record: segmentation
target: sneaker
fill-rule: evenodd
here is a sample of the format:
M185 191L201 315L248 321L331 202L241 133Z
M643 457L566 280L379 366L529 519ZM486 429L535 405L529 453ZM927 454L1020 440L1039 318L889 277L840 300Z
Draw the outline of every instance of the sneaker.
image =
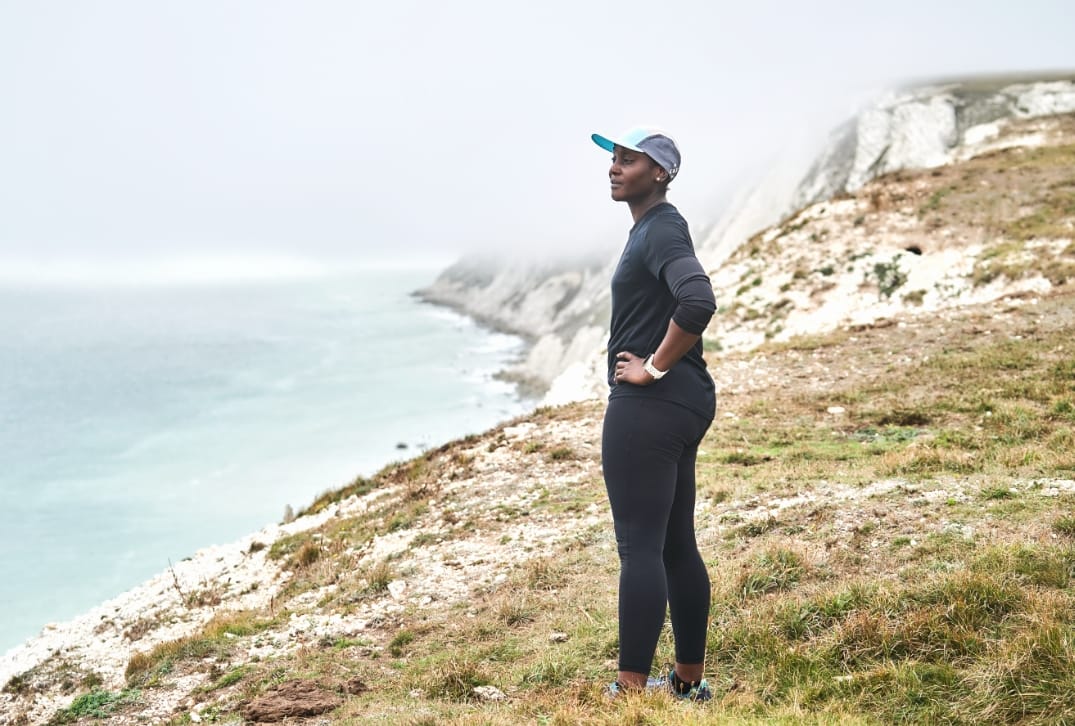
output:
M672 675L674 671L669 671L668 677L649 677L645 688L647 692L665 691L679 699L701 702L712 700L712 692L707 682L704 678L696 684L686 693L680 693L674 690ZM618 681L614 681L607 687L606 691L609 698L614 698L626 690Z
M670 670L667 678L659 679L666 683L668 688L676 698L686 700L704 702L712 699L712 693L709 687L706 679L702 679L691 687L689 691L685 693L678 692L674 687L674 670Z
M664 677L648 677L645 689L647 692L670 691L670 681ZM629 690L623 687L617 680L608 685L606 692L609 698L615 698L622 692Z

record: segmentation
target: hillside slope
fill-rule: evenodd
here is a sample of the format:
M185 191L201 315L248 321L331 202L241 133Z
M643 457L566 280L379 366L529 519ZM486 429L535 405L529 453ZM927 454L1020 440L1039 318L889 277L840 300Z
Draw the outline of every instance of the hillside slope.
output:
M111 723L269 721L320 714L333 723L624 723L696 723L785 719L789 722L947 720L951 722L1054 723L1075 717L1075 371L1069 349L1075 336L1075 294L1069 286L1039 300L1015 298L931 316L922 315L727 357L714 371L722 391L720 417L704 443L700 466L699 532L714 582L708 673L719 699L703 709L654 697L606 703L599 690L615 668L615 549L599 476L599 403L551 409L442 448L326 498L273 541L268 530L230 550L199 556L221 568L197 581L177 566L174 583L163 578L141 593L140 608L124 608L134 594L93 612L76 631L60 626L41 662L4 680L4 723L89 722L96 713ZM658 661L672 657L665 639Z
M601 689L615 671L616 554L599 470L600 402L548 408L396 465L321 498L292 523L267 528L231 546L209 549L71 623L57 625L0 660L0 723L131 723L560 723L1053 723L1075 720L1075 289L1075 146L1070 115L1025 122L981 155L932 170L888 174L843 197L808 207L783 224L757 235L713 275L724 308L707 334L720 407L699 459L699 534L714 581L707 673L718 694L703 708L654 695L607 701ZM657 664L671 659L670 640L663 638ZM1010 143L1031 134L1040 144Z

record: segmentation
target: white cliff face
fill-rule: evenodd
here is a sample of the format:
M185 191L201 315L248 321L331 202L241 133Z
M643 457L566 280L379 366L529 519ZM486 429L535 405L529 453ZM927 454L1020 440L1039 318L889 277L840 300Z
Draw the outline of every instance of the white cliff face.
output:
M860 190L877 177L896 171L935 168L1004 148L1039 145L1045 138L1042 132L1024 124L1012 132L1012 123L1075 111L1075 80L1016 82L973 80L890 92L835 131L811 165L790 159L772 165L765 177L739 194L703 237L695 239L697 254L717 284L728 258L751 236L819 202ZM427 300L449 305L498 328L528 337L534 343L525 359L507 374L545 393L544 404L606 395L604 361L610 305L608 283L616 257L611 252L607 259L554 266L520 263L487 265L468 260L450 268L422 294ZM832 296L824 313L825 319L846 319L839 308L846 296ZM854 313L855 319L890 313L895 301ZM762 342L754 333L737 342L736 333L721 324L721 334L731 336L732 347ZM794 318L782 337L799 328ZM908 256L904 263L910 269L920 266ZM948 303L962 304L957 294Z
M542 403L561 402L593 398L605 384L603 374L595 376L590 365L572 366L595 357L595 351L602 351L607 337L607 322L610 310L608 282L612 270L611 263L602 257L595 259L581 259L541 265L519 262L497 264L475 259L460 261L441 274L434 283L418 293L423 299L457 309L496 329L523 336L533 343L524 358L505 372L505 377L519 382L525 391L546 394L560 376L570 371L570 375L558 384L554 396Z
M1057 81L1049 83L1016 84L1005 89L1007 93L1015 96L1013 106L1017 116L1024 118L1029 118L1070 112L1075 109L1075 82L1069 81Z
M699 255L710 268L718 266L747 238L809 205L843 193L854 192L879 176L899 170L933 168L983 152L983 136L995 136L1011 121L1075 111L1075 80L1011 83L976 81L922 87L885 94L850 122L835 130L809 171L800 171L797 183L788 183L788 177L797 171L792 165L780 174L772 174L745 196L746 202L732 207L699 245ZM1008 139L1009 144L1020 144L1027 140Z
M1039 83L996 84L992 90L982 83L950 84L920 88L888 94L860 114L853 123L840 129L813 169L802 182L789 207L778 212L780 220L795 210L841 193L856 191L874 178L897 170L933 168L950 163L958 158L963 147L976 141L979 127L984 124L1003 125L1009 121L1075 111L1075 81L1065 80Z
M924 101L912 100L899 103L888 109L873 109L860 115L857 126L858 142L848 178L843 191L855 191L877 176L904 168L927 168L942 165L947 162L949 151L959 141L954 99L945 95L932 97Z

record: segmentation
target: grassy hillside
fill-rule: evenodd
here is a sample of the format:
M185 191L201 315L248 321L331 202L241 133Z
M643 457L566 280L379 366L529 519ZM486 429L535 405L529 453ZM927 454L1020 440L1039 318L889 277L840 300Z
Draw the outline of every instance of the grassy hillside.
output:
M249 558L265 558L267 606L236 611L223 583L211 581L177 601L177 610L204 616L187 637L158 642L150 622L128 636L131 652L121 681L58 654L3 686L17 709L6 722L27 724L43 712L42 700L65 692L69 706L46 714L55 723L236 723L256 721L401 724L1075 723L1075 286L1070 280L1075 222L1074 146L1049 151L1001 151L941 170L879 180L851 202L863 204L842 226L827 221L830 241L891 221L892 204L908 204L937 240L965 239L975 255L962 269L967 287L1039 278L1053 281L1048 293L1017 287L988 302L928 309L913 300L873 322L846 326L710 358L720 392L718 417L703 444L699 464L698 530L714 584L706 672L717 697L709 704L684 704L656 694L607 699L603 690L615 672L617 559L599 463L601 402L546 409L399 464L319 499L306 510L318 524L249 547ZM729 265L756 265L763 275L769 258L805 259L809 232L822 239L815 215L792 231L760 236ZM662 670L673 659L669 634L660 643L655 667ZM784 305L760 314L759 331L778 324ZM829 277L810 268L783 289ZM830 243L826 255L846 254Z
M719 698L705 707L654 696L606 701L601 688L614 671L616 558L596 464L599 404L549 410L389 469L353 490L371 503L364 516L331 519L322 527L273 544L271 553L295 574L271 611L222 613L200 632L131 658L125 691L90 690L55 722L100 714L130 722L157 691L190 690L171 722L235 722L265 714L273 701L294 713L325 708L330 721L361 723L503 723L952 722L1055 723L1075 719L1075 363L1075 293L1064 290L1036 302L1014 300L934 318L920 318L769 347L753 358L727 358L715 372L724 386L720 416L704 443L700 472L700 533L714 581L707 671ZM304 613L345 616L386 595L390 583L411 576L410 554L371 559L358 554L372 537L406 533L409 552L436 559L449 542L481 541L481 555L498 575L487 582L479 564L474 585L458 599L399 605L357 633L330 633L293 650L252 658L251 648ZM549 547L525 537L561 522L570 534ZM507 485L499 491L462 494L454 482L477 488L494 471ZM657 663L671 662L671 642L663 639ZM521 500L509 494L525 478L532 486Z

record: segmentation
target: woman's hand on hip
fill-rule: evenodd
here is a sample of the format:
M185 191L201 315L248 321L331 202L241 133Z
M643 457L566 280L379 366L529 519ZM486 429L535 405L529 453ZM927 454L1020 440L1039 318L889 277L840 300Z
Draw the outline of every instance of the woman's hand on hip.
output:
M654 382L653 377L643 369L644 359L627 351L616 353L617 360L614 371L614 380L617 384L624 383L645 386Z

